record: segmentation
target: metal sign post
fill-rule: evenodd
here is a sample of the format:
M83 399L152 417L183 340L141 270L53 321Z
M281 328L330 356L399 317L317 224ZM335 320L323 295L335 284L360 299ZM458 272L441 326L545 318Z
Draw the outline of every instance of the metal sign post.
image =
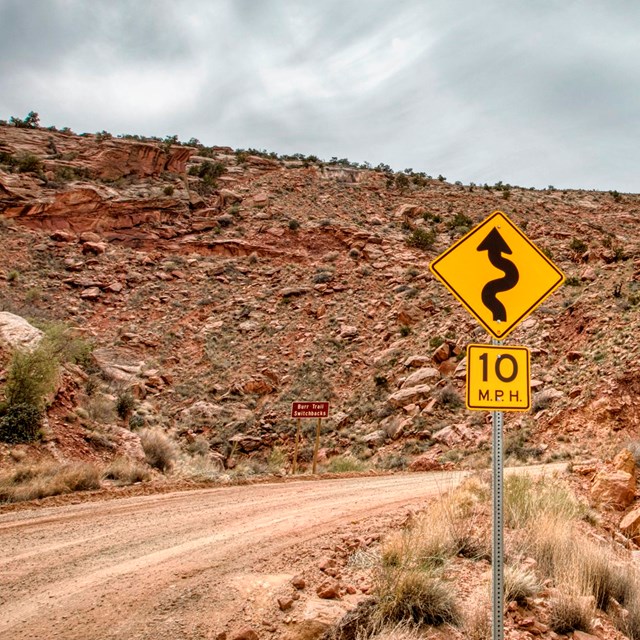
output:
M502 340L539 305L565 281L564 274L501 211L496 211L430 263L429 269L493 337L492 344L502 346ZM530 351L523 347L498 348L485 345L469 345L467 352L467 382L466 407L471 410L493 410L493 473L492 492L493 508L492 585L493 627L492 640L504 640L504 606L503 429L503 411L527 411L530 406Z
M492 555L493 585L492 605L493 609L492 622L493 627L492 640L503 640L504 634L504 549L503 484L503 411L493 411L493 473L492 492L493 514L493 536Z

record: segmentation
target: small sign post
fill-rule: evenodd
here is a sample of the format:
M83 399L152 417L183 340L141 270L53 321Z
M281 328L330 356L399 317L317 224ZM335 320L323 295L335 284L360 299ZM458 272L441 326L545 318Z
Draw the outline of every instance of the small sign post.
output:
M502 340L539 305L564 282L564 275L548 257L539 249L501 211L495 211L428 265L431 271L487 331L493 337L491 345L481 344L467 345L467 370L466 407L471 410L491 410L493 422L492 445L492 494L493 516L492 566L492 640L504 640L504 570L503 439L504 411L527 411L530 407L530 351L525 347L504 347Z
M322 418L327 418L329 415L330 402L308 402L296 401L292 403L291 413L291 417L297 419L297 424L292 471L294 475L297 471L297 461L300 437L301 433L301 418L317 418L317 423L313 454L312 473L316 474L318 453L319 449Z

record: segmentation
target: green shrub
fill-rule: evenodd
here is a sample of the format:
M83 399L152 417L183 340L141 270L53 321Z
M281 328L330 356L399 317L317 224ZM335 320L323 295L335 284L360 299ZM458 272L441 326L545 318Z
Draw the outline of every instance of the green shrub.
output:
M415 228L407 241L407 245L424 250L425 250L431 247L435 241L436 235L433 230L427 230L420 228Z
M470 227L474 224L471 218L462 213L459 212L455 214L453 219L447 222L446 227L451 230L462 227Z
M168 196L172 196L174 193L175 188L174 187L173 185L168 185L164 187L163 191L164 195Z
M17 405L28 404L39 410L43 410L47 394L53 392L58 369L58 363L49 345L43 343L32 351L15 351L9 369L5 390L6 403L9 407Z
M17 167L19 172L26 173L38 172L42 170L43 166L42 161L32 153L25 152L17 155Z
M130 416L133 411L135 407L135 400L133 396L130 392L126 391L119 394L116 401L116 411L118 415L121 419L126 419Z
M588 249L588 245L582 240L575 237L571 239L570 248L574 253L582 254Z
M365 463L350 455L345 455L343 456L337 456L331 459L328 464L327 470L332 473L360 472L366 470L367 466Z
M0 441L11 443L31 442L37 438L39 433L42 420L42 412L40 408L31 404L25 403L11 405L0 420Z

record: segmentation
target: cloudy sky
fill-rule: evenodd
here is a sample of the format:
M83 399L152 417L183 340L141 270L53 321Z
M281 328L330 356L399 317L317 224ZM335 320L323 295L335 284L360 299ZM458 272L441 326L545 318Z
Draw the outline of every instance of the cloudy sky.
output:
M341 158L445 175L450 181L584 188L640 192L640 3L632 0L155 0L0 0L0 119L37 110L44 125L68 126L77 133L102 131L199 139L203 143Z

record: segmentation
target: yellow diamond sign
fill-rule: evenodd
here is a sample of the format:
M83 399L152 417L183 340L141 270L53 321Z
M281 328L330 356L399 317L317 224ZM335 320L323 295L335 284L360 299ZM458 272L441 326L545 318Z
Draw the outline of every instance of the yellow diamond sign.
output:
M430 264L430 270L451 292L491 335L500 340L506 336L564 281L564 275L502 212L496 211L457 242Z
M525 347L507 347L500 345L470 344L467 348L467 376L466 405L469 410L527 411L531 404L530 381L530 351Z

